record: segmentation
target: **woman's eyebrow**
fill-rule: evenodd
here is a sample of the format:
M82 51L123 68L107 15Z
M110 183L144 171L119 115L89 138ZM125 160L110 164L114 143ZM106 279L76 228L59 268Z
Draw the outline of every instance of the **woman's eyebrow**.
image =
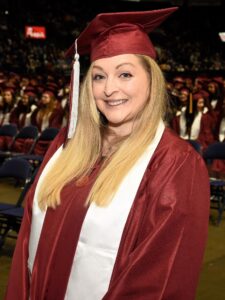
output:
M129 65L133 67L135 66L133 64L128 62L123 62L125 63L122 63L116 66L116 69L118 69L122 66L127 65ZM101 70L104 71L104 70L101 66L97 65L94 65L93 68L96 68Z
M101 70L104 71L104 70L101 66L95 65L94 64L93 69L96 68Z
M120 67L125 65L129 65L133 67L135 66L133 64L128 62L123 62L125 63L122 63L116 66L116 69L120 68Z

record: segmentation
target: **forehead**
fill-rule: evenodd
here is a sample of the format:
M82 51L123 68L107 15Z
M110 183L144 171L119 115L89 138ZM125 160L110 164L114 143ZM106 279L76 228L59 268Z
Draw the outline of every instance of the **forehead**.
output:
M94 61L93 66L93 68L98 67L104 68L107 69L113 68L117 68L123 65L127 65L133 67L140 67L141 65L140 59L137 55L133 54L121 54L123 55L118 55L110 57L98 59L99 60Z
M6 90L5 92L4 90L4 95L12 95L12 92L8 90Z

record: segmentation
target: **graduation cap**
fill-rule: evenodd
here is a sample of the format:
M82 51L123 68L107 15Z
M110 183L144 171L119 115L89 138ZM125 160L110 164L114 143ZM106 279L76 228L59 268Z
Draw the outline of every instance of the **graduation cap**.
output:
M136 54L147 55L154 59L156 58L156 51L148 35L151 32L159 26L167 17L179 8L176 7L162 9L149 11L129 12L107 13L98 14L88 25L84 31L80 35L66 53L66 57L74 55L74 63L72 77L70 101L70 113L68 133L68 138L71 138L74 134L76 126L78 106L79 84L79 54L84 55L89 54L91 62L101 58L105 58L123 54Z
M200 90L200 91L194 94L193 95L193 100L197 100L202 98L206 100L207 99L209 98L209 93L208 92L204 90Z

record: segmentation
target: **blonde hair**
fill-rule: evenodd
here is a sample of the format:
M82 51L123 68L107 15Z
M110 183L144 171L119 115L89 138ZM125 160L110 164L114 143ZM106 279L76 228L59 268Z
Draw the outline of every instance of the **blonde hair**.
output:
M159 67L155 61L147 56L137 55L150 78L150 93L149 98L140 116L137 116L137 122L131 134L119 144L118 148L103 166L88 196L87 203L95 202L97 206L106 206L111 200L122 180L145 150L154 137L159 123L165 112L166 98L165 80ZM82 85L79 104L79 117L75 136L71 139L63 150L57 161L47 174L39 192L39 206L42 210L48 207L56 208L60 203L60 192L65 185L72 180L81 178L89 173L97 161L101 154L102 134L103 124L102 126L100 115L97 109L92 92L92 79L91 75L93 65L91 65Z

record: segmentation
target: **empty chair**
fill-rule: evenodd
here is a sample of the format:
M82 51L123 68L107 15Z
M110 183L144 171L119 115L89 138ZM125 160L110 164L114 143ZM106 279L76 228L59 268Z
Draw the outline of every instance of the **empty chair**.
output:
M27 180L30 178L31 174L31 168L30 164L26 160L19 158L12 158L4 161L4 162L0 168L0 179L3 178L12 178L14 179L16 184L21 183L23 187L24 186ZM8 204L6 200L2 204L2 199L0 199L0 211L4 209L7 209L11 207L11 204Z
M221 142L217 142L208 146L204 152L203 153L203 158L206 160L221 159L225 159L225 143Z
M29 155L23 155L22 158L23 158L30 161L32 163L33 167L39 166L42 161L44 156L48 149L51 143L59 132L59 129L55 128L46 128L40 135L33 146Z
M20 158L13 158L5 161L0 168L0 178L12 178L16 181L21 181L23 188L17 200L14 204L10 203L8 199L0 199L0 248L4 243L5 239L8 235L10 238L9 231L12 230L18 233L23 215L23 209L22 205L26 194L33 180L31 180L31 167L28 161L24 160Z
M7 124L0 127L0 150L3 151L7 151L9 146L12 142L14 137L16 136L17 132L17 126L14 124Z
M13 152L20 153L29 153L31 150L35 142L38 137L38 128L35 126L30 125L23 128L22 128L16 136L11 146L11 149L9 149Z
M200 143L199 142L195 140L190 140L190 139L186 141L200 154L201 154L201 148L202 148Z
M225 207L225 179L223 179L224 175L217 173L216 176L214 172L214 178L210 177L211 202L211 208L216 209L217 209L218 213L218 218L217 216L216 224L219 225L222 219L222 217ZM220 142L216 142L216 143L209 145L205 151L203 153L203 157L205 160L210 170L210 164L211 166L214 161L215 160L221 160L221 163L225 158L225 143Z
M37 127L33 126L26 126L20 130L14 138L10 145L8 147L8 151L0 153L0 156L3 157L17 156L23 154L29 154L32 148L32 147L36 140L38 136L38 131Z

